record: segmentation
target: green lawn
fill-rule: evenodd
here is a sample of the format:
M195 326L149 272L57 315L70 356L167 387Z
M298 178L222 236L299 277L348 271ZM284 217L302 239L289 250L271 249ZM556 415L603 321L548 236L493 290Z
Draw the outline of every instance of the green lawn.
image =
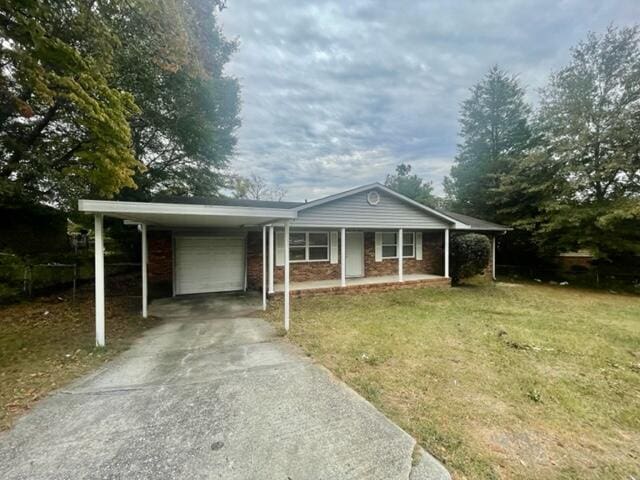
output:
M292 300L291 340L358 391L444 462L456 478L563 479L607 478L640 479L640 297L597 292L558 286L499 283L444 289L415 289L355 296L320 296ZM278 306L267 314L276 323L282 318Z

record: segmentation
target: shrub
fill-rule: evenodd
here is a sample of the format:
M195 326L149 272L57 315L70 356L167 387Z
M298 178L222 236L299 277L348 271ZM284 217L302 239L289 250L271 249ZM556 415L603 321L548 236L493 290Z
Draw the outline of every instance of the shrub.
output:
M489 262L491 246L489 239L485 236L480 234L472 233L452 236L450 248L450 273L453 284L458 284L462 279L467 278L483 273Z

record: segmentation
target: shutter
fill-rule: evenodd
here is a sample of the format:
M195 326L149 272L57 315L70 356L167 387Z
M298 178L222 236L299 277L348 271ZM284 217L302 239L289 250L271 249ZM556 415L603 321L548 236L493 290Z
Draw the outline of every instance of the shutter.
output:
M415 254L416 260L421 260L423 259L422 252L422 232L416 232L415 235Z
M330 264L338 264L339 251L338 244L339 244L338 239L338 232L332 231L330 234Z
M375 232L375 261L378 262L382 261L382 233L380 232Z
M276 266L284 266L284 232L275 232L275 262Z

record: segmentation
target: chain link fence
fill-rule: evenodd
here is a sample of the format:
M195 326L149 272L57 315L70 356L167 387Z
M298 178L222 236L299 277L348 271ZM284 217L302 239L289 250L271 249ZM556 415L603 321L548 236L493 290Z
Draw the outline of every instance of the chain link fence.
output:
M93 256L86 256L64 261L33 262L15 255L0 252L0 302L8 302L65 289L71 289L72 300L75 302L79 285L94 282L94 269ZM123 274L131 274L135 277L133 281L139 280L141 264L139 262L119 261L115 259L109 262L107 257L105 263L105 276L107 283L107 288L116 281L109 281ZM116 288L111 288L112 292L121 291Z
M589 267L576 267L567 269L545 266L525 266L519 265L497 264L497 275L505 277L518 278L525 278L539 282L565 284L595 288L626 291L640 293L640 269L631 266L609 265L593 265Z

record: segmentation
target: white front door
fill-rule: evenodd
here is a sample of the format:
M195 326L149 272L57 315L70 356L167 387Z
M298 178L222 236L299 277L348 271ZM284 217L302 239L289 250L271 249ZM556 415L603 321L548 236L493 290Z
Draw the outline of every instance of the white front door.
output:
M360 277L364 276L364 237L363 232L346 232L346 248L345 252L346 256L346 277Z
M244 246L244 239L240 237L188 237L180 236L175 238L175 279L176 283L175 294L186 294L242 290L244 286L245 271L244 264L245 253Z

